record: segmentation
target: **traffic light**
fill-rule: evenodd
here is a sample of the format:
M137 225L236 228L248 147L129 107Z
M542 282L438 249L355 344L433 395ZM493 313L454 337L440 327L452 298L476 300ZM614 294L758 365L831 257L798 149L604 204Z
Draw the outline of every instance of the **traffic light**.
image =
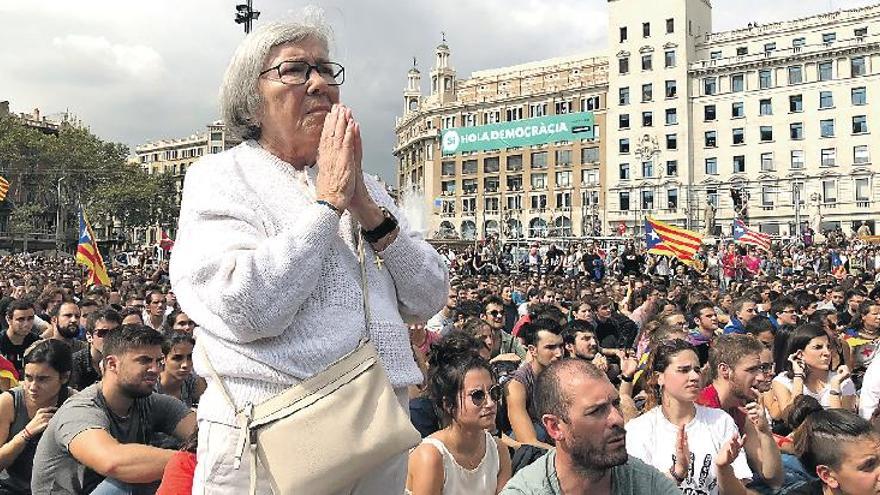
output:
M249 33L251 31L252 21L258 19L261 13L253 10L252 4L252 0L248 0L247 4L237 4L236 7L235 22L238 24L244 24L245 33Z

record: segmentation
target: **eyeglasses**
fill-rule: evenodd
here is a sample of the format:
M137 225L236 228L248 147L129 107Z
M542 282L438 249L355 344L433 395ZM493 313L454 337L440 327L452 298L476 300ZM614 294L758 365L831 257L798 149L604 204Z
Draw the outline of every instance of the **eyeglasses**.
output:
M503 394L502 387L496 384L490 387L488 391L481 389L472 391L468 393L474 405L478 407L483 407L486 402L487 396L491 398L493 402L499 402L501 399Z
M317 65L313 65L303 61L284 61L279 64L265 70L258 75L262 76L273 71L277 72L279 81L288 85L302 85L308 81L313 70L317 72L328 85L333 86L338 86L344 83L344 67L338 63L332 62L323 62Z

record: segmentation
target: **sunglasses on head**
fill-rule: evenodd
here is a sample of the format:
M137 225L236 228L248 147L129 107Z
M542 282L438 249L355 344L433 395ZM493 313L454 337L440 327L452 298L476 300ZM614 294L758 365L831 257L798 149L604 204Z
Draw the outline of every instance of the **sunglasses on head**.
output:
M486 402L487 397L491 397L493 401L497 403L501 400L503 393L502 386L497 384L492 386L488 390L481 389L472 391L468 393L474 405L478 407L483 407Z

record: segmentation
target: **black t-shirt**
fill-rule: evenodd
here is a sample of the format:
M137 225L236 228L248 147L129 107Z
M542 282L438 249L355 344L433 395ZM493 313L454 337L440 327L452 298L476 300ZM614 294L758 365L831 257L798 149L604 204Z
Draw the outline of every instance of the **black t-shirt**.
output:
M0 353L13 364L21 377L23 377L23 361L24 351L28 349L32 344L41 338L32 332L25 336L22 344L18 345L14 344L9 338L6 332L0 333Z
M640 271L640 265L642 262L642 257L635 253L624 253L621 258L623 266L623 273L627 275L630 274L638 274Z

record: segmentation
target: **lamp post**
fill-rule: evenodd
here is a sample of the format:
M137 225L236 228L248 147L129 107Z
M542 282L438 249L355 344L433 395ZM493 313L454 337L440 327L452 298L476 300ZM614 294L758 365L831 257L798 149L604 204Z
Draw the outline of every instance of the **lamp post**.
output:
M61 196L61 184L65 177L60 177L57 181L56 223L56 250L60 253L63 247L62 236L63 229L62 228L62 219Z

